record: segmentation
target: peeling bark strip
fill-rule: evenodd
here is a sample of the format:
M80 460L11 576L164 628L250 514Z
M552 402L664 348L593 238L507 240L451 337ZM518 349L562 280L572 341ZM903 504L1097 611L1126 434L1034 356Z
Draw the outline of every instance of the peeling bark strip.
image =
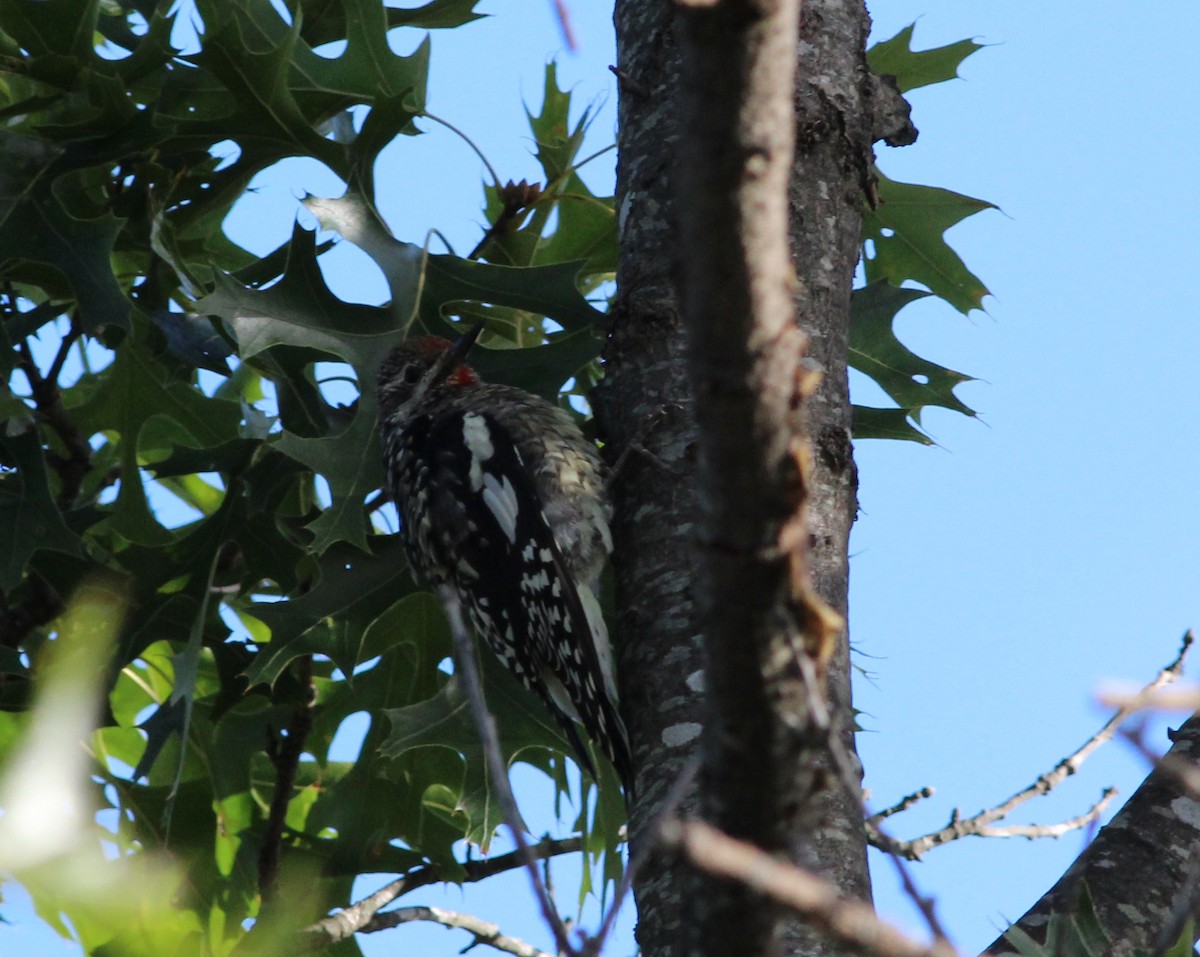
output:
M841 633L841 619L810 588L805 506L811 454L801 410L819 378L803 364L807 337L795 326L789 237L788 190L793 158L794 98L799 0L694 2L679 4L681 136L675 163L676 202L682 238L678 253L688 361L699 433L697 606L704 636L709 710L704 740L703 813L721 830L770 852L787 855L798 825L816 823L810 800L819 787L818 756L824 748L828 719L822 672ZM784 912L743 884L702 875L689 926L695 929L692 954L766 954L777 950Z

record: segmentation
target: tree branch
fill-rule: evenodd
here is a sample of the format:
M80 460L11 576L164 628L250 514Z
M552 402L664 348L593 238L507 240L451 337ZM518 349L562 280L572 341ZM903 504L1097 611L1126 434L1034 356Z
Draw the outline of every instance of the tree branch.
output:
M1153 697L1156 692L1179 678L1194 637L1191 630L1184 635L1176 658L1159 672L1139 693L1124 700L1100 729L1075 750L1027 786L999 804L966 818L959 818L956 810L945 827L909 841L897 841L882 834L878 826L880 820L901 807L868 818L867 823L873 845L916 861L930 850L966 836L1001 837L1057 837L1066 832L1084 827L1098 819L1116 794L1115 789L1106 789L1097 803L1085 813L1069 820L1051 825L1017 825L1000 828L990 827L994 822L1003 819L1032 798L1049 793L1075 773L1090 755L1113 738L1121 724Z
M381 909L400 897L417 889L442 881L444 877L440 867L431 864L417 868L388 883L363 899L305 928L303 932L306 942L302 947L304 951L322 948L347 938L358 932L369 932L375 929L374 922ZM527 847L527 856L516 851L491 858L464 862L461 866L465 873L463 883L477 882L499 873L527 866L527 859L542 860L582 850L584 842L580 836L562 839L548 839Z
M844 945L877 957L952 957L954 950L944 942L927 945L911 940L878 918L869 904L843 897L834 884L811 873L781 861L751 845L735 839L700 821L675 822L663 828L663 842L676 848L697 866L708 873L735 880L793 910L809 923Z
M474 943L463 950L478 944L485 944L500 951L520 957L554 957L523 941L501 933L498 925L473 916L436 907L417 906L401 908L377 915L368 927L363 928L364 932L383 930L413 921L428 921L437 923L446 927L466 930L474 936Z
M64 511L73 505L84 479L91 467L91 448L86 436L82 435L63 404L61 391L57 380L70 347L80 334L73 324L71 329L66 335L47 375L43 376L37 366L27 342L20 343L16 351L16 364L26 376L38 418L55 432L66 449L66 457L49 451L46 455L47 461L59 476L60 486L57 504Z
M892 806L873 813L867 819L869 825L877 825L889 817L907 810L921 801L932 797L935 793L935 789L928 786L902 798Z
M299 658L297 662L297 678L301 686L302 699L295 704L281 743L274 741L270 742L268 754L276 770L274 787L258 860L260 893L265 907L273 900L277 886L278 870L282 849L282 841L288 807L293 794L296 773L307 737L312 728L315 697L311 654Z
M843 620L817 596L812 584L807 506L814 453L806 429L805 404L821 376L805 362L809 342L796 324L789 240L789 183L795 147L795 80L800 17L800 0L679 0L676 19L682 55L680 86L681 131L675 166L680 231L679 264L690 378L699 430L697 604L703 628L709 719L705 724L702 796L705 817L724 831L767 851L792 853L798 835L812 828L814 795L825 786L821 766L831 734L823 671L841 637ZM694 894L692 953L767 953L776 945L783 914L764 905L739 884L705 879Z
M493 787L520 857L524 863L543 917L561 954L573 955L579 953L569 939L568 932L550 899L527 842L500 748L495 722L487 707L477 660L477 647L464 621L462 608L456 592L449 585L438 586L437 594L447 614L453 641L456 677L460 680L481 740Z

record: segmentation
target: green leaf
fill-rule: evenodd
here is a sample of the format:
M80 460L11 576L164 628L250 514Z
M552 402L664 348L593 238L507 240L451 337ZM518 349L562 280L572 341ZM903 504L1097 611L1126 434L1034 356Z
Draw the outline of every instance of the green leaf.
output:
M527 112L528 119L537 147L536 156L544 172L548 184L566 177L581 145L590 121L590 111L586 109L572 129L569 124L571 95L557 87L557 64L552 60L545 68L542 112L538 115Z
M400 536L372 536L367 555L345 544L335 545L324 554L320 567L320 579L306 594L289 602L256 604L252 613L271 629L271 642L259 652L246 674L250 686L274 682L288 663L299 655L312 653L337 654L337 642L347 640L345 635L338 637L333 629L350 628L360 633L393 604L413 588Z
M99 386L85 403L72 411L74 419L84 437L103 431L117 431L120 436L121 486L116 505L110 516L109 525L129 541L147 545L166 544L173 536L159 524L149 509L139 470L142 462L139 445L143 429L151 419L162 417L175 443L196 447L215 446L235 437L241 417L240 406L231 401L207 397L188 383L170 381L161 363L157 361L145 343L145 330L141 322L135 335L126 338L118 348L114 362L96 377Z
M856 369L872 378L912 420L919 422L922 410L928 406L940 406L972 417L975 413L953 394L954 387L972 379L916 355L901 343L894 333L894 324L897 313L905 304L930 295L922 290L900 289L881 281L852 292L852 316L849 346L849 362Z
M543 170L545 186L526 214L525 222L516 228L517 219L489 238L480 251L480 256L495 264L518 266L543 265L579 261L586 263L575 282L589 291L615 272L617 255L616 220L611 197L596 197L577 174L578 154L593 114L586 109L572 128L570 124L571 95L558 88L555 62L546 66L542 111L537 115L527 112L531 132L537 145L537 158ZM496 224L505 213L504 188L495 183L485 187L487 219ZM553 212L559 215L554 235L544 236Z
M456 678L451 677L434 698L414 705L385 711L393 729L381 750L385 756L397 757L412 749L430 747L451 749L463 758L463 779L456 795L454 810L467 814L467 830L463 836L486 850L492 836L503 821L503 813L494 797L491 776L474 721ZM496 719L503 759L506 767L521 758L542 767L536 754L522 755L529 749L548 749L561 755L571 750L544 705L521 686L490 652L485 649L479 657L489 709Z
M22 0L3 0L0 4L0 14L3 18L5 30L36 60L56 59L73 63L76 70L92 63L96 56L93 46L93 38L100 4L99 0Z
M10 593L20 582L34 552L47 550L82 556L81 541L67 526L50 492L43 450L36 430L30 430L13 436L7 436L0 432L0 508L0 593Z
M990 203L942 189L896 182L876 171L878 179L878 204L864 206L863 238L869 245L869 254L864 259L867 282L885 279L897 287L910 280L921 284L965 314L979 307L989 291L944 241L943 232L968 216L995 207Z
M558 227L538 250L537 263L585 261L584 273L590 277L602 276L608 277L616 273L618 246L615 211L611 197L595 197L576 174L572 173L567 179L558 201Z
M205 24L205 42L200 52L189 58L223 85L228 94L222 113L233 116L233 126L243 127L251 136L238 139L243 152L262 152L273 157L285 155L312 155L336 171L345 170L344 154L334 142L325 139L313 128L316 118L304 115L290 82L294 59L303 55L299 44L299 19L287 24L266 0L200 0L196 4Z
M277 440L276 448L327 478L333 501L309 526L316 538L314 548L319 554L338 541L350 541L365 550L367 546L364 498L382 482L382 457L376 433L375 377L377 364L398 337L390 310L344 303L329 292L316 262L314 233L296 228L283 279L264 291L243 286L230 276L219 277L216 290L197 305L196 309L221 316L230 324L242 359L253 358L281 344L313 350L347 361L357 371L361 395L346 427L328 435L320 423L317 436L304 436L288 431ZM311 389L302 379L303 362L281 385L281 412L288 388ZM411 289L396 288L415 302L419 273L413 272L405 279Z
M448 255L429 255L427 262L424 287L421 299L421 319L432 332L445 328L437 320L453 309L456 303L464 301L505 305L527 310L554 320L571 332L586 327L598 327L605 315L592 307L579 292L577 281L582 263L576 262L526 268L519 268L480 263Z
M187 752L186 745L197 693L197 678L205 634L205 624L213 591L212 587L220 557L219 552L213 552L206 582L199 596L199 603L186 645L171 658L174 681L171 695L142 726L147 733L147 747L133 774L134 781L147 774L170 736L177 733L180 745L173 773L173 780L162 820L164 830L169 831L175 805L173 799L182 782Z
M0 131L0 266L11 280L40 285L56 298L63 298L68 291L79 303L79 318L85 330L96 336L107 326L128 330L132 305L114 276L110 263L114 243L124 222L110 213L88 215L70 202L66 175L50 181L46 175L57 150L38 140L10 131Z
M1158 955L1158 957L1194 957L1195 952L1194 944L1197 939L1194 919L1188 918L1185 922L1176 941L1169 947ZM1136 957L1152 957L1150 951L1139 951Z
M474 8L479 4L480 0L432 0L422 6L411 9L387 8L389 27L400 26L408 26L427 30L453 28L489 16L475 12Z
M964 60L984 46L971 40L964 40L941 47L916 52L911 49L911 41L915 27L914 22L890 39L874 44L867 52L868 64L872 72L879 76L894 76L901 92L958 78L958 68Z
M878 408L853 405L852 435L856 439L884 439L914 441L926 445L934 444L932 440L912 424L905 410L897 408Z
M543 396L552 401L559 396L565 381L599 356L604 343L592 329L581 329L573 333L556 334L544 345L520 349L497 349L477 348L472 351L471 363L486 381L509 384Z

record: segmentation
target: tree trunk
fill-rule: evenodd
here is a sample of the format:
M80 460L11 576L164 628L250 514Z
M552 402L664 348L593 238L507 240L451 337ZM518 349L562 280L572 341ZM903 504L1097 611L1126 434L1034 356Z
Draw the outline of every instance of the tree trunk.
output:
M678 53L670 7L654 0L618 0L616 18L620 96L617 195L622 253L605 380L595 405L612 457L624 457L614 488L619 652L623 695L638 766L639 799L631 821L634 854L650 839L646 826L693 751L706 713L700 696L702 660L693 596L695 497L694 484L695 410L687 384L683 333L674 281L677 246L689 240L678 232L671 175L678 132ZM865 67L866 12L859 0L807 0L801 13L797 90L797 154L790 188L791 236L799 327L808 337L809 363L823 374L817 391L808 401L808 427L814 443L809 510L812 579L819 596L844 615L846 610L848 537L856 506L846 366L850 290L858 253L862 188L870 167L874 84ZM861 808L833 779L818 797L820 816L792 835L792 858L833 878L848 894L867 899L869 891ZM683 899L689 888L679 863L660 853L641 870L635 888L640 914L638 939L645 955L682 954ZM846 754L854 756L847 637L843 635L828 666L833 718ZM789 927L786 949L794 954L828 951L801 926Z
M694 455L696 438L692 400L686 377L683 333L673 281L675 235L670 170L676 133L675 91L678 63L668 4L653 0L618 0L616 7L619 113L616 197L621 250L616 301L603 381L593 394L594 406L611 458L622 460L614 482L614 564L617 582L616 641L623 708L633 745L639 799L630 811L631 853L636 857L653 847L652 820L698 747L703 718L702 656L692 590L693 569L692 532L696 512ZM669 854L651 852L637 875L634 891L639 913L637 940L646 957L675 957L681 953L685 867ZM682 798L679 810L687 814L695 808L694 794Z

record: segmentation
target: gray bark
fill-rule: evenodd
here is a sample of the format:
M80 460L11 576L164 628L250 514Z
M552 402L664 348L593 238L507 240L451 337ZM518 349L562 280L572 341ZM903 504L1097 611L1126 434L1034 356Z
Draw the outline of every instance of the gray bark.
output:
M673 151L678 135L678 53L669 5L653 0L618 0L616 18L620 102L617 194L622 254L604 384L594 397L597 414L613 459L634 443L641 446L625 456L614 488L619 658L624 706L634 744L639 796L630 821L635 855L647 839L647 823L697 744L705 712L699 691L702 662L692 584L694 523L696 518L694 405L685 378L686 362L673 272L677 245L690 239L678 233L672 182ZM807 414L814 445L810 508L812 580L819 595L843 615L846 611L848 534L856 508L846 369L849 294L858 251L861 189L870 163L875 85L864 67L865 10L858 0L809 0L802 11L796 103L798 120L797 155L790 190L793 263L796 271L798 321L823 379ZM841 789L832 785L820 794L817 820L793 838L793 858L832 877L849 893L867 900L869 889L861 811ZM658 854L641 870L635 889L640 915L638 941L646 955L682 954L683 898L689 889L678 861ZM853 756L848 646L844 635L829 666L829 691L844 747ZM795 953L827 952L801 927L791 927L787 949Z
M704 716L701 651L693 592L692 530L696 512L694 479L695 429L692 400L685 376L684 339L674 285L675 216L670 174L677 121L675 93L678 64L669 5L655 0L618 0L615 10L619 104L616 198L621 252L604 380L593 394L593 403L610 456L623 462L614 482L614 557L618 613L616 641L623 711L633 744L638 794L630 818L631 856L649 853L636 878L634 892L639 914L637 938L642 954L665 957L681 954L685 867L673 856L653 850L652 818L696 750ZM694 811L695 795L686 796L679 810Z

